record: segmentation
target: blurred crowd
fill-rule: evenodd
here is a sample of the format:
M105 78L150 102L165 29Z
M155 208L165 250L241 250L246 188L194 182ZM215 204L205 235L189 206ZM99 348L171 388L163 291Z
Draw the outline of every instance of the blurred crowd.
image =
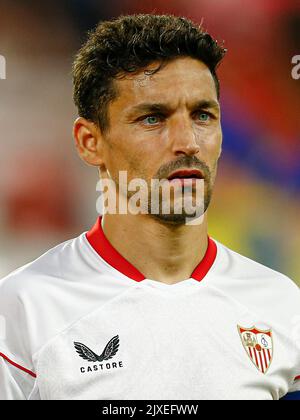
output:
M298 0L222 0L174 0L170 2L156 1L118 0L103 1L89 0L37 1L1 0L0 27L0 54L6 58L6 79L0 82L0 277L38 256L54 245L77 235L91 226L96 218L96 193L97 172L94 168L86 166L77 156L72 137L72 123L77 114L72 99L71 65L75 53L85 39L86 34L99 20L110 19L121 14L146 12L169 13L186 16L199 23L228 48L228 53L220 67L222 116L224 139L223 153L209 219L211 236L237 251L288 275L300 284L300 261L298 257L300 224L300 123L299 114L300 82L291 77L292 57L300 52L300 5Z

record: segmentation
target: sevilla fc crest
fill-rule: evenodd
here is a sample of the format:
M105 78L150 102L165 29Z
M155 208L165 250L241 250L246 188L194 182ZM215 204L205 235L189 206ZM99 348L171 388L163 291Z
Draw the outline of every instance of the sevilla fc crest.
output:
M254 364L258 370L264 374L266 373L272 361L273 353L273 347L272 330L260 330L254 327L249 329L238 326L238 330L244 347L249 357Z

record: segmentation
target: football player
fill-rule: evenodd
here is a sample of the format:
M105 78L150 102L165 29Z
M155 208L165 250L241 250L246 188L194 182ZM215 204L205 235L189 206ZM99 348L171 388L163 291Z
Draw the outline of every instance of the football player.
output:
M162 15L131 15L100 23L77 54L73 68L75 101L79 115L74 124L74 136L78 153L86 163L98 169L102 181L107 184L105 212L90 230L53 248L34 261L15 271L0 282L0 312L6 330L0 341L0 399L146 399L167 400L194 399L278 400L286 396L298 398L300 389L300 350L299 346L300 294L297 285L284 275L236 253L208 235L207 216L222 147L221 113L216 69L226 51L201 27L184 18ZM154 180L162 183L156 189ZM135 192L134 185L141 187Z

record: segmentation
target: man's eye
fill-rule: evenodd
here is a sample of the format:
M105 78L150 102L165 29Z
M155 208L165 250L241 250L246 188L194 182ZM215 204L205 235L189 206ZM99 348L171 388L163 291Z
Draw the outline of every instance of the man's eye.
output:
M208 113L204 112L200 112L199 114L198 112L198 117L199 121L204 122L206 122L210 119L210 115Z
M153 125L158 123L159 121L159 117L154 115L152 116L147 116L147 117L143 119L143 122L148 125Z

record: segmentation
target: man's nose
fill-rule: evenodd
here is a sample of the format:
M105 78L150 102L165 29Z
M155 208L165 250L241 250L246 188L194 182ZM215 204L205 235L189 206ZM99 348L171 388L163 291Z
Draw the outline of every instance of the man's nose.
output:
M172 151L176 156L182 155L186 155L191 156L195 155L200 151L200 147L197 143L197 138L193 128L191 120L181 119L176 121L174 121L169 129L169 135L172 146Z

